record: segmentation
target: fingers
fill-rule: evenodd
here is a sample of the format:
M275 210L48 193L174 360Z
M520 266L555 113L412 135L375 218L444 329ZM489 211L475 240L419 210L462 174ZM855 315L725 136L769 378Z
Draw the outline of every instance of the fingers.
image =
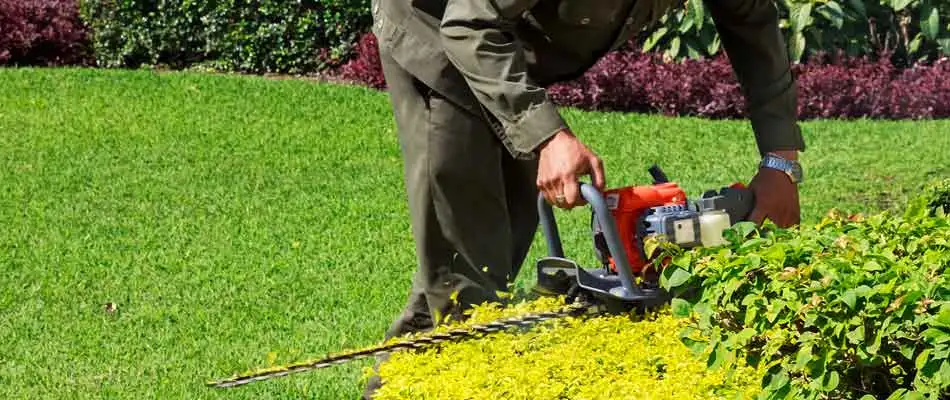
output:
M748 220L758 225L762 224L765 218L765 214L761 210L759 207L755 207L748 217Z
M557 204L556 199L557 192L555 192L551 179L546 176L539 174L536 184L538 189L543 195L546 200L549 204L555 205Z
M553 176L549 175L539 175L537 182L538 189L542 192L548 203L561 208L569 209L587 204L581 193L579 177L588 174L592 176L594 186L599 190L604 190L606 183L603 162L595 156L591 156L585 164L581 164L580 169L573 171L568 170Z
M779 227L782 228L789 228L796 225L800 224L800 214L797 209L786 209L784 213L780 216L771 220Z
M563 191L564 197L564 201L561 205L563 208L570 209L580 205L583 199L582 198L579 189L579 184L575 176L564 176L561 181L561 188Z
M599 190L603 191L606 185L603 161L598 157L595 156L590 158L590 169L593 180L593 185Z
M757 207L749 215L748 220L760 226L763 225L766 220L770 221L780 228L788 228L800 224L800 213L796 213L796 210L790 209L782 210L783 212L775 215L766 213Z

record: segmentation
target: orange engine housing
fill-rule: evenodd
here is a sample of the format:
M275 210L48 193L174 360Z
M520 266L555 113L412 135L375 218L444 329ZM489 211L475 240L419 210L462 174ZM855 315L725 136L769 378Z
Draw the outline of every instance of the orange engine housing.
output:
M649 261L642 257L638 225L640 219L650 208L654 207L685 204L687 200L686 193L674 182L666 182L651 185L631 186L606 190L604 194L607 205L615 222L617 230L624 247L632 271L635 275L642 273ZM613 272L617 272L614 255L608 255L609 267ZM601 250L607 254L606 249Z

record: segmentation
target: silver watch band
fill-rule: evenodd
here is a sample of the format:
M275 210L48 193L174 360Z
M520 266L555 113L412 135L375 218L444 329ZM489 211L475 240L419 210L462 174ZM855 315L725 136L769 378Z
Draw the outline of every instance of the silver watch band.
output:
M785 159L777 155L771 153L767 153L760 163L760 168L769 168L781 171L788 175L792 182L797 184L803 181L803 173L801 165L796 161Z

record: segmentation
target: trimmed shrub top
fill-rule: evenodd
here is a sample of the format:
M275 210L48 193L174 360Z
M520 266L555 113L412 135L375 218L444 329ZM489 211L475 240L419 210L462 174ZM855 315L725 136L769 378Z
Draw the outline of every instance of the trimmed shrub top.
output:
M736 371L707 371L705 362L680 341L678 334L686 320L674 318L668 311L642 319L622 315L590 319L570 318L544 323L532 330L518 333L508 332L494 334L481 339L458 342L416 353L404 352L393 354L388 362L381 365L379 373L385 383L374 398L381 400L410 399L613 399L626 398L663 400L751 398L757 391L762 374L747 366ZM476 307L468 324L488 321L526 312L551 311L564 305L559 299L543 298L532 302L524 302L505 308L489 305Z

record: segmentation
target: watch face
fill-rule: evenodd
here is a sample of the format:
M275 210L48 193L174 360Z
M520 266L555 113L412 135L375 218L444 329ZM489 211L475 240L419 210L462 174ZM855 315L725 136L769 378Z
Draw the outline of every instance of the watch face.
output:
M790 162L790 172L792 176L794 181L797 183L801 182L803 178L803 172L801 167L799 163L794 162Z

